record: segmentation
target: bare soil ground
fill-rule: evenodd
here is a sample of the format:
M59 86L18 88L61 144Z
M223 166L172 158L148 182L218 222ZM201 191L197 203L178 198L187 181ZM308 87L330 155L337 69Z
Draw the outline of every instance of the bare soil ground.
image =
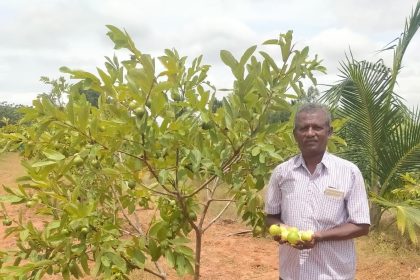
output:
M232 219L226 218L212 226L205 234L203 244L201 279L205 280L240 279L259 279L274 280L279 278L277 247L275 242L267 238L254 238L248 234L240 235L230 235L241 231L248 230L246 226ZM399 248L397 243L390 243L381 236L369 236L357 240L358 265L356 279L365 280L375 279L386 280L404 280L402 279L420 280L420 261L419 250L413 251ZM21 176L24 172L17 154L10 153L0 156L0 184L11 187L15 186L15 178ZM5 227L0 224L0 250L6 250L14 246L14 240L10 238L3 239ZM34 215L29 211L25 210L24 214L36 224L42 224L42 218ZM17 217L19 206L7 206L10 217ZM145 275L140 272L132 274L132 279L158 279ZM172 271L168 271L168 279L192 279L192 277L179 277ZM60 279L60 277L48 277L47 279ZM0 195L4 194L4 190L0 189Z

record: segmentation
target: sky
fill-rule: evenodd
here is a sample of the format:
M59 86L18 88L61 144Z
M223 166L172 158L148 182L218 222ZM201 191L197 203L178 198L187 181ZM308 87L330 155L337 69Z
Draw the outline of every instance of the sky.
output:
M126 54L113 49L113 44L106 34L108 24L124 29L130 34L139 50L154 56L162 55L165 48L175 48L182 55L192 59L203 53L203 63L212 65L209 74L209 80L218 88L231 87L233 75L220 59L219 52L223 49L230 50L237 58L251 45L259 45L267 39L277 38L279 34L292 30L297 49L309 46L311 56L318 54L327 70L327 75L318 76L319 83L331 84L339 80L338 76L340 63L350 51L356 59L374 61L382 59L391 67L392 51L377 52L400 35L404 28L405 21L416 4L417 0L317 0L176 0L117 0L37 0L0 0L0 102L29 105L38 94L49 91L50 87L39 80L42 75L54 79L67 75L58 71L61 66L89 71L96 74L96 67L104 68L105 56L111 57L115 54L122 60L126 59ZM410 106L420 106L420 33L418 31L406 52L396 91Z

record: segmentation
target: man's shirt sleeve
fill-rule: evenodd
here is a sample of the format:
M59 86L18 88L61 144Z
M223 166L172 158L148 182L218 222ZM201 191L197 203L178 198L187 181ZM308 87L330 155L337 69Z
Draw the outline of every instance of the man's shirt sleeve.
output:
M273 172L270 178L266 195L265 204L265 213L273 215L282 213L281 212L281 199L280 178L280 169L278 165L273 171Z
M348 222L358 224L370 224L370 219L368 199L364 182L362 175L359 169L357 167L352 171L353 181L353 186L349 194L347 201L347 207L349 216L348 218Z

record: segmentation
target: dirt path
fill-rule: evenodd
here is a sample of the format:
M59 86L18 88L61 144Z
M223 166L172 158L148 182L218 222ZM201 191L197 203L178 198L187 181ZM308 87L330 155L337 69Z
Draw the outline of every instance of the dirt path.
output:
M206 232L203 243L201 280L222 280L229 279L242 280L253 279L278 280L278 261L276 244L272 240L264 238L254 238L249 235L229 235L247 229L244 225L228 219L217 223ZM358 261L357 280L404 280L408 279L415 280L420 280L420 256L408 255L384 254L381 250L376 250L371 238L367 237L357 240ZM7 186L15 186L15 178L25 173L20 165L19 157L15 154L0 155L0 183ZM4 227L0 223L0 251L9 248L15 244L11 238L3 239L4 233ZM8 206L9 215L16 217L18 210L18 206ZM193 279L190 277L179 278L174 272L169 272L169 279ZM31 217L36 224L42 222L38 217ZM132 279L140 279L139 274L133 273ZM0 189L0 194L4 194L4 190ZM61 279L55 277L47 279ZM26 213L30 217L32 213Z

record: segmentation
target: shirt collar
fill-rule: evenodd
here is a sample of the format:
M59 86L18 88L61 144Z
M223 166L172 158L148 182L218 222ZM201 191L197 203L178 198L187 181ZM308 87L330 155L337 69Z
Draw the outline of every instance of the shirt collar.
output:
M321 162L326 169L328 169L331 165L331 155L326 151L324 154L322 159ZM302 156L302 154L300 154L296 156L294 163L294 168L299 168L297 167L303 166L305 167L306 165Z

